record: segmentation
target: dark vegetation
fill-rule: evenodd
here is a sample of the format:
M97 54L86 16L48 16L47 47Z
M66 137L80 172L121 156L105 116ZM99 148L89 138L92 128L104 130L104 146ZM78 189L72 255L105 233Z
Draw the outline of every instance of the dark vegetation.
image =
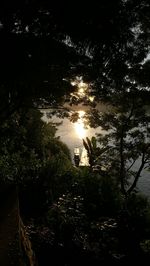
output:
M67 1L16 1L1 1L0 16L0 56L1 62L0 85L0 172L1 198L2 222L7 202L4 188L15 189L18 194L20 213L32 244L39 265L45 266L50 265L129 265L134 263L146 265L146 260L150 258L150 208L148 199L138 191L137 184L145 169L149 170L150 164L150 151L149 80L150 61L145 59L149 52L150 10L149 0L112 0L93 1L88 3ZM53 108L54 113L62 117L69 116L69 105L81 103L91 105L89 110L86 114L86 121L93 127L101 126L107 134L99 134L91 139L87 138L83 141L89 160L89 167L75 167L72 163L69 149L56 135L57 125L43 122L39 108ZM83 81L89 84L85 97L79 97L76 86L70 85L76 76L82 76ZM95 106L101 102L111 105L111 109L104 113L99 112ZM94 103L89 103L89 96L94 97Z
M104 156L106 149L100 148L96 145L96 139L88 140L84 141L85 146L93 150L93 158L91 167L74 167L71 162L70 153L66 145L62 143L59 139L55 137L56 130L56 126L50 123L46 124L42 121L40 112L36 110L20 110L20 112L14 114L1 128L1 139L3 146L0 159L1 167L1 186L16 184L18 191L20 210L20 214L23 220L31 240L32 246L37 258L39 265L47 265L53 261L53 265L76 265L82 262L83 265L95 265L111 263L115 265L125 265L130 262L136 260L139 265L149 257L149 248L147 247L150 236L150 208L147 199L136 191L134 187L130 193L123 191L121 185L122 178L125 186L129 186L129 177L120 175L121 166L117 161L120 157L115 150L112 155L117 157L111 162L112 150L107 144L107 158ZM9 134L11 134L11 139L7 139ZM134 156L128 152L128 156ZM91 153L89 153L89 161L90 159Z

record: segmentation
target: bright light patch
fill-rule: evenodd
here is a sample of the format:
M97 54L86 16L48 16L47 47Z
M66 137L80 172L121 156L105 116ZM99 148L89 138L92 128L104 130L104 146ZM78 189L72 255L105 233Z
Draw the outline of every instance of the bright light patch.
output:
M84 87L83 89L82 87L78 89L78 94L80 95L84 95L85 92Z
M83 124L80 122L76 122L75 125L75 129L78 136L78 137L82 139L85 138L85 130Z
M94 96L89 96L90 103L91 102L95 101L94 100Z
M72 86L75 86L76 84L75 80L74 82L73 80L71 83Z
M86 133L86 129L84 128L84 124L83 117L85 113L84 111L79 111L79 118L75 124L74 122L74 125L76 133L80 139L86 138L85 137Z
M84 97L88 88L89 85L87 83L83 82L82 77L76 77L76 79L72 81L71 82L72 87L73 86L77 86L77 90L76 94L80 97Z
M81 110L77 112L79 113L79 118L83 120L84 114L85 116L85 111Z

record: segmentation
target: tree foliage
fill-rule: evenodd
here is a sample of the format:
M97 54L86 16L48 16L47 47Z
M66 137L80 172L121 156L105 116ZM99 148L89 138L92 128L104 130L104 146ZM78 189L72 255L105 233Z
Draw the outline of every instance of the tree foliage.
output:
M83 138L83 144L85 149L86 149L89 162L90 167L99 166L100 168L101 162L100 163L101 155L107 151L108 149L108 147L101 148L97 146L97 142L95 137L92 137L91 140L87 137L86 138L86 142Z
M65 167L64 161L70 162L70 153L67 147L60 141L55 137L56 129L55 125L49 123L47 124L41 120L42 114L38 111L36 109L24 110L21 109L20 112L14 113L9 120L2 124L0 132L1 136L0 163L1 181L3 180L13 182L19 182L26 181L31 178L39 178L41 169L47 165L52 163L53 156L57 156L57 164L61 160L63 161L62 165ZM58 168L59 170L60 164Z
M89 2L47 1L34 0L12 1L1 1L0 12L0 51L1 65L0 88L0 178L5 182L21 183L20 204L22 212L27 219L36 215L34 237L36 251L43 255L51 261L49 250L54 251L55 255L61 254L65 265L70 263L78 265L81 261L91 264L112 264L114 260L126 256L132 257L131 250L135 253L133 259L137 257L141 240L144 240L147 231L147 202L137 197L135 192L138 181L145 167L149 167L150 159L150 118L144 104L149 104L149 62L146 58L149 52L149 26L150 4L148 0L105 0ZM66 101L78 104L72 93L78 86L72 86L71 81L77 76L83 76L83 81L89 84L87 94L91 95L96 102L102 100L109 103L112 107L110 112L102 114L94 106L90 111L90 120L92 127L101 126L108 134L98 136L99 145L97 147L95 139L87 139L82 142L88 153L89 161L91 166L98 162L101 171L94 172L86 168L79 170L72 166L69 150L59 139L55 137L56 129L54 125L44 123L39 112L28 107L58 106ZM118 185L126 201L126 213L122 207L122 199ZM82 99L87 104L87 95ZM73 255L74 262L68 255ZM137 247L131 249L132 245Z
M128 94L125 99L127 100L123 102L123 98L114 109L112 106L112 110L102 114L95 110L94 109L93 116L91 118L92 123L94 122L96 126L101 126L105 130L106 134L99 134L98 138L100 147L108 148L101 158L102 162L102 165L104 165L108 172L116 176L120 183L123 194L126 195L130 194L135 188L144 168L149 168L150 158L149 122L150 122L149 111L145 105L143 105L143 101L136 95ZM122 99L120 96L118 100Z
M136 0L129 1L117 0L113 1L107 0L95 1L91 3L77 2L70 3L67 1L31 1L30 0L21 2L15 1L1 2L0 23L1 47L0 51L1 61L0 98L2 99L0 112L1 118L5 119L19 107L23 105L44 104L54 104L73 89L69 81L78 74L83 75L86 81L91 81L92 89L90 93L96 95L96 99L102 98L106 100L112 93L142 88L149 86L149 77L147 74L149 70L149 63L144 61L149 49L149 0L135 1Z

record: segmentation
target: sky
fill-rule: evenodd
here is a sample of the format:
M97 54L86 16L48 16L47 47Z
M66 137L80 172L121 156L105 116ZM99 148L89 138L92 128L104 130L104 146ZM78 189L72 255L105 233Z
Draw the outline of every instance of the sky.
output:
M70 149L72 160L73 162L74 154L74 150L75 148L79 148L80 152L80 165L88 165L88 160L86 154L86 152L83 146L83 141L86 137L90 138L96 134L97 133L103 133L101 126L95 129L96 128L89 128L91 127L85 128L84 125L84 115L87 109L88 110L89 110L89 106L84 106L81 104L77 105L74 105L70 108L74 111L78 112L79 116L78 120L74 123L72 122L67 118L59 118L56 116L51 117L53 118L47 118L46 113L49 110L42 110L44 115L43 120L47 122L52 122L57 123L62 122L57 128L56 136L59 136L61 141L67 144L68 148ZM77 77L76 81L72 81L72 86L73 84L78 87L77 88L76 95L80 98L85 97L83 96L88 95L88 88L89 84L83 82L82 77ZM144 170L142 176L140 177L139 184L140 189L148 196L150 195L150 180L148 177L149 173L148 172ZM107 106L102 103L100 103L95 107L101 112L107 112L105 111L112 107L111 106ZM150 55L148 55L146 59L146 60L150 60Z
M96 134L101 132L101 128L99 126L97 129L91 128L90 127L86 129L84 127L84 121L82 121L82 117L79 118L79 121L78 121L74 123L70 121L70 120L66 118L62 119L55 116L54 115L52 119L48 119L46 116L46 110L43 117L44 121L48 122L48 121L56 123L62 122L62 124L58 126L58 129L56 133L56 136L60 136L60 140L64 142L69 148L71 153L72 159L74 154L74 149L78 147L80 149L80 153L81 152L83 148L83 144L82 139L88 137L90 138ZM84 111L81 110L81 114L84 114Z

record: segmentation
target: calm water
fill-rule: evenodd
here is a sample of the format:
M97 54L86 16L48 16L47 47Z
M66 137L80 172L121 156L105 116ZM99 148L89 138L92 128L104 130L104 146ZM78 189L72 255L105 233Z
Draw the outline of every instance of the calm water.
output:
M83 148L82 139L86 137L92 138L91 137L93 136L97 133L101 133L103 132L101 128L102 127L99 127L95 129L92 128L84 129L82 118L82 111L81 114L79 121L77 123L73 123L69 121L69 120L65 118L60 126L58 126L57 134L64 143L66 143L69 148L70 149L72 158L73 158L74 152L74 148L78 147L79 148L81 153ZM143 170L143 171L139 180L138 185L139 190L145 194L146 196L150 197L150 174L147 170ZM82 155L82 159L81 164L86 166L87 162L87 158L83 151ZM58 122L62 121L62 119L60 119L54 116L52 120L51 118L49 121L57 122ZM44 112L44 117L43 117L45 121L48 121L46 115ZM138 167L138 160L136 166Z

